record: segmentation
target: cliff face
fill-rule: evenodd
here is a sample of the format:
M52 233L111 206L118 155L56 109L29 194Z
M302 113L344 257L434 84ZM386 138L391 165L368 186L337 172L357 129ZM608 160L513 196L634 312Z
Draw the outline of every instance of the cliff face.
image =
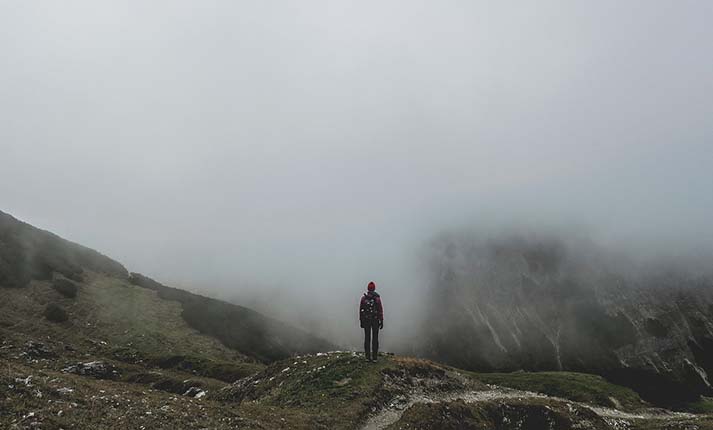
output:
M432 294L423 343L418 347L421 354L461 367L480 370L572 370L598 373L635 388L652 401L673 402L711 391L708 376L713 370L713 283L710 279L683 268L635 264L606 254L590 245L573 246L551 238L507 239L492 241L478 241L444 238L434 245Z

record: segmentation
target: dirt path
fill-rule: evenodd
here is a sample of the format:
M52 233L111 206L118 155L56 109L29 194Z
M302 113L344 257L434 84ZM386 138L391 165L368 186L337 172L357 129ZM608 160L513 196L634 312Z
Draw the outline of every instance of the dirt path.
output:
M361 430L381 430L396 422L409 407L419 403L427 403L446 402L460 400L470 403L483 402L501 399L546 398L571 404L590 409L606 420L663 419L672 419L695 418L693 414L675 412L658 409L645 410L635 413L631 413L611 408L601 407L537 393L512 389L496 386L489 386L491 389L480 391L468 391L440 394L417 394L407 398L398 398L391 402L388 406L369 418Z

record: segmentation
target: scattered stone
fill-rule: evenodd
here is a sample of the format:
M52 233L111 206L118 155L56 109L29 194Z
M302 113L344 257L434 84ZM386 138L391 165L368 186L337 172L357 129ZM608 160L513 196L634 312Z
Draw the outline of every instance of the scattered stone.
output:
M25 344L24 351L20 355L25 357L32 358L56 358L57 354L50 349L44 344L40 342L29 341Z
M348 377L337 381L333 381L336 386L344 386L350 383L352 379Z
M64 373L72 373L87 376L91 376L100 379L113 379L118 378L119 374L115 367L113 365L99 361L92 361L94 362L80 363L68 367L62 370Z
M31 382L32 378L32 375L30 375L25 378L15 378L15 382L24 384L26 386L32 386Z

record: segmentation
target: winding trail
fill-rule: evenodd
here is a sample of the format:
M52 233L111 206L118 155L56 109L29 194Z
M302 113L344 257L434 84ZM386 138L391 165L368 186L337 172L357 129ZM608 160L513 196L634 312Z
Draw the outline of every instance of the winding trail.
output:
M360 430L381 430L398 421L408 408L419 403L432 403L462 400L468 403L486 402L494 400L505 399L545 398L590 409L608 422L612 420L659 419L686 419L695 418L697 415L658 409L648 409L632 413L610 408L595 406L566 399L533 392L517 390L488 384L489 389L480 391L473 390L441 394L416 394L409 397L396 398L387 406L370 417Z

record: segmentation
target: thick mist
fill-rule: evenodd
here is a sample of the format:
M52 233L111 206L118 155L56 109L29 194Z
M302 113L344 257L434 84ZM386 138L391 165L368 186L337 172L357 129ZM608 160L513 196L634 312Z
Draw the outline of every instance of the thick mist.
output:
M359 345L356 304L368 281L376 281L386 308L385 348L390 349L413 337L429 285L428 244L441 233L474 229L488 233L527 225L527 231L571 231L628 255L697 255L713 243L713 177L710 171L713 160L713 5L696 1L531 2L515 6L492 2L295 2L79 1L69 3L19 2L0 5L0 198L2 209L26 221L96 249L164 283L239 302L314 331L345 347Z

